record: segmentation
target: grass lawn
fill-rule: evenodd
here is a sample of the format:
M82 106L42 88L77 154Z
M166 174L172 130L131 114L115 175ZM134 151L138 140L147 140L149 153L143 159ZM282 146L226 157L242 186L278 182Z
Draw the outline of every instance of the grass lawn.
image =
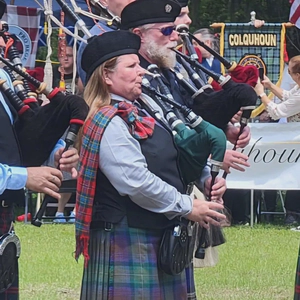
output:
M300 232L289 231L286 227L265 225L257 225L253 228L247 227L232 227L224 229L227 242L219 248L219 262L215 267L196 269L195 276L198 299L213 300L236 300L264 300L293 299L293 294L296 265L297 261ZM77 264L73 257L73 252L75 248L74 225L54 225L46 224L38 228L33 225L17 223L16 231L21 241L20 276L20 300L60 300L79 299L83 262L82 258Z

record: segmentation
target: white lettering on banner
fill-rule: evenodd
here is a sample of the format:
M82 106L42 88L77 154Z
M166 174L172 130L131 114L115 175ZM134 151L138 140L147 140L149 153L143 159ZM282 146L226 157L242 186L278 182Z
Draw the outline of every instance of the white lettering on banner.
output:
M300 189L300 123L294 123L280 124L276 123L253 123L248 125L251 127L251 141L247 147L239 151L249 156L250 167L244 172L242 172L231 169L231 173L227 177L227 184L228 188L247 189L258 189L265 190L269 189L284 190ZM231 149L233 145L229 144L227 148Z
M10 24L9 29L10 34L15 34L22 44L23 48L23 52L21 56L21 60L23 65L27 65L26 64L30 56L32 49L32 45L30 37L26 31L20 27L16 25L11 25Z

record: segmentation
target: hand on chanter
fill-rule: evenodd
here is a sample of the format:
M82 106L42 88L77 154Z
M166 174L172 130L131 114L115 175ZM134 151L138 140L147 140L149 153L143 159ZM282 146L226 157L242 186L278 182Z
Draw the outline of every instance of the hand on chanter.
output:
M246 161L248 161L248 156L244 154L234 150L228 150L230 149L226 150L224 158L223 163L222 169L227 173L229 174L230 172L230 167L239 171L243 172L245 171L245 167L244 169L243 166L248 167L250 167L250 164Z
M26 187L33 191L47 194L57 199L60 199L60 194L58 193L61 182L63 177L61 171L54 168L49 167L45 166L40 167L27 167L27 178Z
M224 214L217 212L225 208L222 204L215 202L200 200L196 199L194 200L193 201L193 206L192 211L185 217L188 219L195 222L198 222L202 227L209 228L209 224L212 224L216 226L220 226L221 221L226 219L226 216Z
M239 123L242 115L242 111L241 110L237 112L232 118L230 122L233 124L238 123Z
M251 139L250 127L246 126L243 129L243 130L238 139L237 144L237 148L242 148L246 147L249 143ZM234 126L230 124L227 127L226 134L227 140L233 144L235 144L237 138L240 130L240 127Z
M226 181L224 178L218 177L217 177L213 186L212 185L211 199L209 200L213 201L223 204L223 202L222 198L226 190ZM204 189L204 193L205 195L209 195L211 183L212 178L210 176L205 182Z
M76 148L71 148L66 151L63 153L64 148L61 148L56 151L54 158L56 167L59 163L60 170L66 172L71 173L73 179L75 179L76 178L78 173L76 169L78 164L79 158L78 152Z

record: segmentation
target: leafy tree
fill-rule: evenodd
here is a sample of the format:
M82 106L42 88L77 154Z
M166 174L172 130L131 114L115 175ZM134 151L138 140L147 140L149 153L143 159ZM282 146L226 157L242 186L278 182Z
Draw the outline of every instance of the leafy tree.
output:
M250 12L255 10L257 19L262 19L269 23L277 23L288 22L290 7L289 0L213 0L215 1L207 0L191 0L189 5L190 11L190 15L193 21L191 28L192 31L203 27L209 27L212 23L217 22L227 23L230 22L238 22L245 23L250 21Z

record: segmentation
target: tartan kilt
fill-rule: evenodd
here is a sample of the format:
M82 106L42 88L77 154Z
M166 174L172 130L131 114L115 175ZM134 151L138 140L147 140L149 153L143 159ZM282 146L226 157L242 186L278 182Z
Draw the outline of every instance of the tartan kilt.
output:
M150 299L161 300L167 299L187 300L187 290L186 271L174 276L168 275L158 269L157 262L157 255L163 232L162 230L147 230L135 228L128 228L126 216L120 223L116 224L110 232L103 229L91 229L90 234L89 253L90 257L87 268L84 267L81 291L81 300L138 300L142 299L146 300Z
M13 206L4 207L0 205L0 237L4 234L8 233L11 228L12 221L14 220L14 213ZM18 273L13 283L10 287L9 289L2 293L0 293L0 300L18 300L19 298L19 282Z

